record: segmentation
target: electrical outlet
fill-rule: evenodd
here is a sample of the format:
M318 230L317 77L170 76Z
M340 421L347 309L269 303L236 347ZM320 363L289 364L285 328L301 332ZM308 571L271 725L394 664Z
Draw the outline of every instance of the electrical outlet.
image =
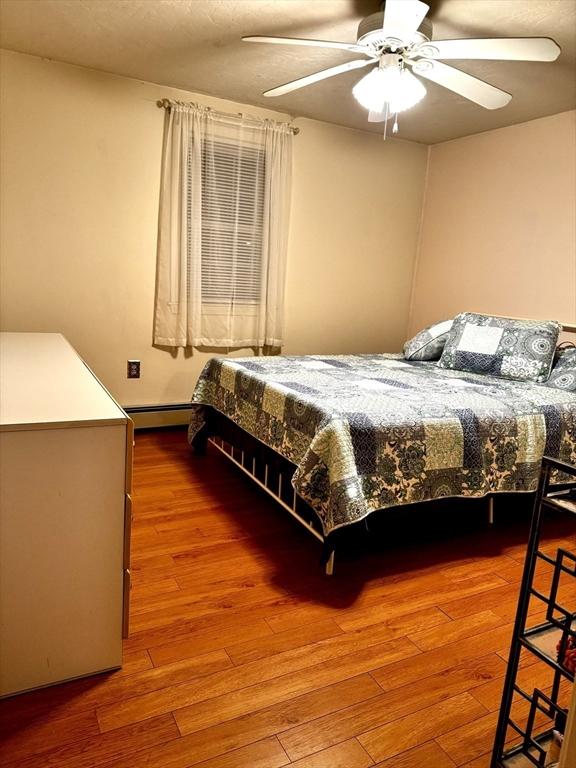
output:
M131 379L140 378L140 360L127 360L127 378Z

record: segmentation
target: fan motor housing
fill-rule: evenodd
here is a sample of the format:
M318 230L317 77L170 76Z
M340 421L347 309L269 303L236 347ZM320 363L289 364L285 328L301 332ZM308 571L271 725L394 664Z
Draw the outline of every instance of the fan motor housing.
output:
M390 38L385 38L382 33L384 14L383 12L378 12L363 19L360 23L358 29L357 43L369 46L375 49L379 49L386 46L387 42ZM432 39L433 30L433 26L431 21L425 18L410 40L405 40L399 41L405 46L412 44L428 42Z

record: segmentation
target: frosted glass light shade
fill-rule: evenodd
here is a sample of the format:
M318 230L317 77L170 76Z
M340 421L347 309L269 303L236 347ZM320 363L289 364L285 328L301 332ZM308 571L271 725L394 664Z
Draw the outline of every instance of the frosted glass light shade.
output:
M426 90L422 83L409 71L398 66L382 67L376 68L363 77L354 87L352 92L357 101L366 109L376 112L384 112L388 101L388 112L392 114L406 110L418 103L426 95Z

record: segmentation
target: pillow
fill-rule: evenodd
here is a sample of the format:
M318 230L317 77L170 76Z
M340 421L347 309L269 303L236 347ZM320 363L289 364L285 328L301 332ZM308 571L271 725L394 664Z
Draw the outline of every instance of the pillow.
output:
M576 392L576 347L565 348L558 350L558 356L546 385L552 387L568 391L572 391Z
M529 321L501 318L472 313L462 313L455 318L438 365L443 368L467 371L492 375L522 381L544 382L548 379L561 326L556 321Z
M405 343L403 350L405 359L409 360L430 361L439 359L452 326L452 320L448 320L430 326L421 331L411 339Z

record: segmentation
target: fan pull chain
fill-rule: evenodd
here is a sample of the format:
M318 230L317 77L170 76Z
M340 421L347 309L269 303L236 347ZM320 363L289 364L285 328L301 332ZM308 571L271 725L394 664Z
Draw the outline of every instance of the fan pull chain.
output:
M395 117L395 121L393 125L393 129L392 130L393 134L397 134L399 129L398 124L398 113L396 113Z
M384 127L383 138L384 142L386 140L387 128L388 119L389 113L389 105L387 100L385 103L385 112Z

